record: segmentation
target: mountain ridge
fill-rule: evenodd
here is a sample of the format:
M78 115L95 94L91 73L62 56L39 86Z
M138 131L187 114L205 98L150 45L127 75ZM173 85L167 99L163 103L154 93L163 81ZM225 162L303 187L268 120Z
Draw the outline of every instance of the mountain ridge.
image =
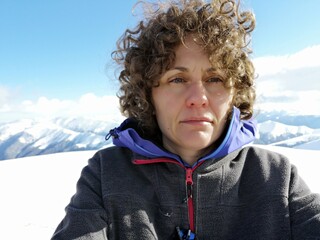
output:
M61 152L87 150L96 150L101 148L108 144L111 141L105 141L105 136L110 129L118 125L116 122L102 122L97 120L61 118L56 118L51 120L27 120L25 119L0 126L0 159L2 160L29 156Z
M111 140L106 141L105 138L109 130L119 125L119 121L113 120L103 121L86 118L58 117L51 119L24 119L17 121L0 125L0 160L19 158L29 156L72 151L97 150L102 148L111 143ZM269 119L262 121L261 114L258 120L258 135L254 143L257 144L288 147L302 149L307 149L320 150L320 129L311 128L310 125L289 125Z

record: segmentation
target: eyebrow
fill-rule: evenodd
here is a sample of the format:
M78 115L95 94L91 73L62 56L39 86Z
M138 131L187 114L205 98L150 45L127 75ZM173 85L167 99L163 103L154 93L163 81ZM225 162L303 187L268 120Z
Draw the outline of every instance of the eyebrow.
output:
M171 70L178 70L184 72L188 72L188 68L180 66L175 66L177 67L174 67L170 69L169 68L169 72ZM211 67L207 69L206 68L205 72L218 72L218 69Z

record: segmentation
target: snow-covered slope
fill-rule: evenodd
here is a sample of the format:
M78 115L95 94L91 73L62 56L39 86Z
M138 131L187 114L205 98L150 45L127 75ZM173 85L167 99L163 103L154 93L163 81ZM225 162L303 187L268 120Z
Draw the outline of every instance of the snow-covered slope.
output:
M320 150L320 143L319 145L320 137L320 129L314 129L304 126L294 126L288 125L281 123L269 120L258 124L259 134L259 138L254 142L257 144L263 144L268 145L288 147L301 149Z
M87 164L87 160L92 157L95 151L80 151L74 152L60 153L12 160L0 161L0 187L1 191L0 204L0 239L16 240L19 239L27 239L38 240L49 239L57 225L64 216L64 208L68 203L71 196L76 192L76 182L80 175L81 169ZM319 183L320 179L319 171L320 167L320 151L302 150L269 146L261 146L284 154L290 158L292 163L296 165L300 174L314 192L320 192L320 187Z
M267 112L256 110L257 114L255 117L260 123L270 120L274 122L278 122L286 125L295 126L307 126L307 127L315 129L320 128L320 115L294 115L290 114L287 112L283 111L279 112L280 111ZM319 106L315 106L313 107L317 107Z
M300 136L291 138L281 141L269 144L270 145L277 146L290 147L298 149L299 149L320 150L320 132L318 129L316 132L316 130L311 133Z
M105 142L105 137L109 130L119 125L123 118L116 116L114 119L107 119L106 121L94 120L86 118L58 118L47 120L30 120L26 119L15 122L0 125L0 160L61 152L85 150L98 150L110 142ZM269 120L258 123L259 137L254 144L259 144L281 146L304 149L320 150L320 129L316 129L301 125L289 125ZM305 124L310 124L307 117ZM310 119L316 119L315 117Z
M268 135L274 138L278 138L278 137L290 134L293 135L298 135L311 134L315 130L305 126L292 126L269 120L259 124L259 130L260 134L270 134Z
M1 228L0 235L0 239L16 240L21 239L40 240L49 239L53 232L57 224L64 215L64 208L69 201L71 196L75 191L75 185L82 169L86 164L88 159L93 155L94 151L81 151L77 152L60 153L12 160L0 161L0 187L1 191L0 206L0 224Z
M105 136L111 128L115 127L119 122L111 121L106 122L81 118L57 118L50 120L22 120L0 126L0 160L16 158L43 154L47 154L59 152L63 152L85 150L94 150L102 148L106 145Z
M299 145L300 146L298 146L294 148L301 149L311 149L309 150L319 149L320 147L320 133L317 138L312 141L309 141Z

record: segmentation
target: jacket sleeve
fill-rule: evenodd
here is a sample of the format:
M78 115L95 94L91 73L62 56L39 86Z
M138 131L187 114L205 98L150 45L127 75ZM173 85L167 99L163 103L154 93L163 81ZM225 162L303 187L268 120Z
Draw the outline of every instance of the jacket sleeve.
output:
M311 240L320 239L320 195L312 193L311 192L303 180L298 176L296 166L292 166L290 186L289 193L289 205L292 234L292 239L302 239Z
M103 206L103 200L101 190L101 171L99 153L97 153L91 160L90 158L88 165L82 170L80 178L77 183L77 189L76 194L72 197L70 202L66 208L66 214L64 218L57 228L51 240L69 240L73 239L80 240L107 240L106 232L107 222L106 212Z

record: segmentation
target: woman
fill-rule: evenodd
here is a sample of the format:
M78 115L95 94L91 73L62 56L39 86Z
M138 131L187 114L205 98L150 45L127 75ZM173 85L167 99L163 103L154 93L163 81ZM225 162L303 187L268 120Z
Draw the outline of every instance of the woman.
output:
M115 146L98 152L84 169L78 183L76 192L66 210L66 216L58 227L52 239L320 239L320 199L318 195L312 194L285 157L278 154L247 145L255 139L255 123L251 120L255 96L254 83L254 69L249 57L248 41L255 24L254 16L249 12L240 12L238 3L231 0L215 0L209 4L196 0L182 1L155 8L134 30L127 30L118 43L118 49L114 54L114 59L124 67L119 76L121 85L119 97L123 113L128 117L119 127L110 131Z

